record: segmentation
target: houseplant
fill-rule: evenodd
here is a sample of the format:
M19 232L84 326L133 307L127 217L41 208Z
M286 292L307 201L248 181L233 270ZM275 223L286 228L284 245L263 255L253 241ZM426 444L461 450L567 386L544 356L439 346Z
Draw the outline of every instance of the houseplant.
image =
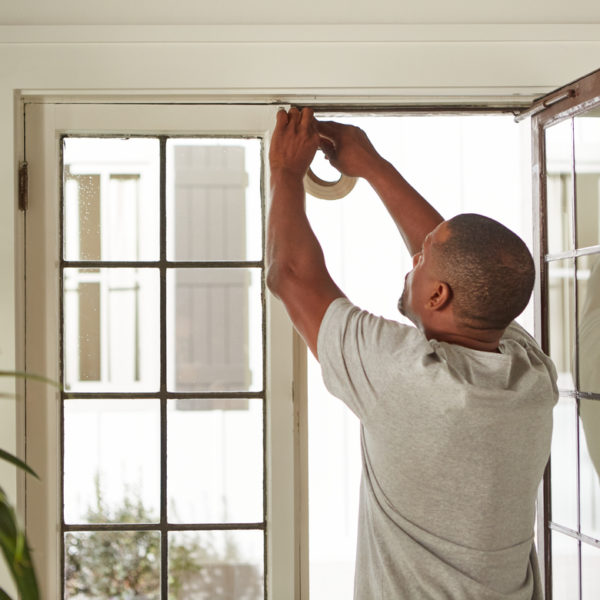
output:
M19 522L14 508L8 499L4 489L0 485L0 548L20 596L21 600L38 600L40 596L35 572L25 533ZM8 462L36 478L36 474L26 463L7 451L0 449L0 460ZM35 380L56 385L56 383L43 377L22 372L14 371L0 371L0 377L17 378ZM0 600L12 600L6 591L0 587ZM14 394L0 392L0 398L5 399L15 398Z

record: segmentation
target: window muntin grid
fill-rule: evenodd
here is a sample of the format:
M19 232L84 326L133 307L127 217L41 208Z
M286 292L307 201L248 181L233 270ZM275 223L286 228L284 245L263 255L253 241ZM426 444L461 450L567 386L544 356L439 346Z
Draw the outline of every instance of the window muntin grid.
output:
M545 183L542 221L546 224L542 240L545 276L545 326L547 347L558 368L560 396L554 415L555 425L550 465L551 469L550 489L551 505L547 526L552 533L549 539L551 551L545 555L552 560L546 566L552 569L552 587L556 598L566 589L580 598L586 598L585 591L594 585L589 564L600 548L600 524L596 515L600 515L600 457L597 452L600 433L595 425L600 407L600 387L595 384L600 359L597 343L599 332L592 332L597 319L596 264L600 257L599 235L600 185L600 145L598 109L591 109L562 120L549 121L542 131ZM585 136L585 121L592 125Z
M165 136L127 137L130 147L156 144L156 156L149 161L131 160L122 168L108 169L88 161L75 167L69 160L68 144L72 142L76 149L89 141L108 148L124 139L116 137L86 137L64 136L62 142L61 246L63 250L60 261L61 297L61 379L66 384L61 406L62 484L64 505L66 485L76 471L69 467L69 427L65 421L75 410L93 412L93 406L112 404L124 415L124 405L138 409L151 404L154 420L160 423L153 442L159 446L158 467L160 487L154 511L143 512L137 519L110 519L104 511L99 522L83 518L81 512L67 510L62 514L63 574L70 565L64 540L77 541L82 548L95 535L131 535L135 532L148 534L150 547L158 542L155 566L160 564L160 598L167 599L170 578L176 565L168 559L170 546L173 557L185 547L185 536L212 536L212 554L202 550L202 560L230 573L237 585L251 586L253 598L265 595L266 540L265 375L265 340L266 336L263 247L264 200L262 196L262 140L258 138L180 138ZM254 197L249 206L254 225L248 228L252 238L247 254L218 260L216 256L183 255L183 260L171 260L179 255L168 250L175 220L168 198L170 194L169 167L177 147L194 147L196 152L203 146L215 148L221 147L252 154ZM247 454L253 454L254 477L246 480L259 487L246 495L255 496L252 515L234 511L233 520L219 515L196 520L178 519L172 507L172 498L168 493L168 471L167 447L178 435L169 435L169 414L175 411L195 411L189 416L218 410L230 420L237 411L253 415L253 446ZM218 386L214 389L177 386L169 365L175 355L169 347L170 326L176 324L174 294L176 273L196 273L224 288L242 284L253 288L252 299L244 298L252 306L254 347L246 351L256 372L249 385ZM103 285L116 295L129 295L127 303L142 311L154 304L154 312L148 322L159 322L154 335L140 340L141 323L133 323L135 356L126 365L114 365L107 376L101 361L73 365L65 339L68 334L74 303L69 297L82 292L88 300L88 314L93 314L106 294L97 293ZM70 240L82 225L97 238L101 238L100 225L120 226L123 233L145 223L134 219L144 205L139 188L135 190L136 205L119 218L102 204L95 214L87 214L76 223L73 207L73 183L89 185L91 176L118 188L139 184L152 196L153 188L148 182L149 162L156 168L156 208L152 208L146 235L138 236L138 243L125 242L119 253L96 238L84 248L80 237L74 245ZM226 559L232 552L232 538L240 538L236 552L245 569L245 584L238 582ZM140 372L143 352L154 343L157 378L144 378ZM92 340L106 355L107 334L83 335L79 332L79 343ZM133 336L122 327L129 319L113 327L113 335ZM140 280L151 279L145 299L140 299ZM88 206L101 199L98 190L88 190ZM111 287L111 276L130 272L128 278ZM110 376L119 368L126 373L125 381ZM249 575L249 569L260 573L260 583ZM197 543L188 548L189 555L203 546ZM101 300L89 301L95 290ZM63 577L63 596L69 592ZM236 431L244 430L244 424L237 423ZM206 423L205 430L214 429L214 424ZM248 457L238 451L238 459ZM235 274L233 283L227 274ZM89 326L99 330L97 322ZM220 177L228 175L221 168Z

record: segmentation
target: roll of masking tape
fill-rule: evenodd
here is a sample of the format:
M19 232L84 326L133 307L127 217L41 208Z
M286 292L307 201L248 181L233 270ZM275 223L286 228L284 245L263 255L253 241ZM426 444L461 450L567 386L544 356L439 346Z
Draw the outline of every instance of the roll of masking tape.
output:
M336 200L342 198L351 192L357 182L357 178L341 174L340 178L336 181L326 181L320 178L309 168L304 180L304 186L306 193L318 198L326 200Z

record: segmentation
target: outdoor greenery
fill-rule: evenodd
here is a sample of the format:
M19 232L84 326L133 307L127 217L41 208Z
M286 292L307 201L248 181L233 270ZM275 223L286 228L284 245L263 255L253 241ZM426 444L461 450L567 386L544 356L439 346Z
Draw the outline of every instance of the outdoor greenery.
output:
M160 600L160 533L156 531L114 531L68 532L65 541L66 563L65 583L66 597L71 599L98 598L109 600ZM195 599L227 600L235 598L251 600L262 598L262 578L254 566L240 564L239 553L233 539L229 538L224 551L219 552L207 540L200 544L193 532L178 532L169 545L169 600ZM108 523L157 523L157 517L144 507L139 494L128 490L118 507L110 509L102 496L100 478L96 476L96 492L95 505L87 510L84 521L91 524ZM232 586L235 590L235 596L231 593Z

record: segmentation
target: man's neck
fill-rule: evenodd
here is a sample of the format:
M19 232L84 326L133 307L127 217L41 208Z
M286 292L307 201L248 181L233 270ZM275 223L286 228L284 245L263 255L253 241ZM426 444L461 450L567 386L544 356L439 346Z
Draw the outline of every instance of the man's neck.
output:
M435 339L442 342L450 343L481 351L492 352L499 352L498 348L500 340L505 330L499 330L495 329L491 330L453 330L449 331L431 330L424 329L424 333L427 339Z

